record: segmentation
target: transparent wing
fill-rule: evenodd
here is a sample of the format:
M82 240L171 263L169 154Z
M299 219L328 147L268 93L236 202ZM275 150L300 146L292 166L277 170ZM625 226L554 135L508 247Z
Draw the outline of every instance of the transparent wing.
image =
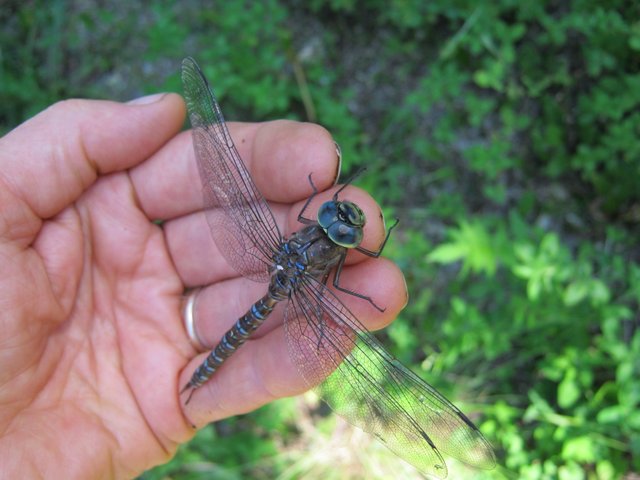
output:
M423 472L442 478L447 477L447 468L440 452L447 454L475 467L489 469L495 466L493 450L472 422L457 408L433 388L393 358L329 289L315 279L307 277L289 303L285 318L286 336L290 355L308 384L339 414L353 424L378 437L395 453Z
M214 241L229 263L241 274L257 281L268 281L273 252L277 249L282 238L272 213L264 198L253 182L235 146L225 123L221 110L207 81L197 64L192 58L185 58L182 64L182 81L191 124L194 148L202 184L206 216Z

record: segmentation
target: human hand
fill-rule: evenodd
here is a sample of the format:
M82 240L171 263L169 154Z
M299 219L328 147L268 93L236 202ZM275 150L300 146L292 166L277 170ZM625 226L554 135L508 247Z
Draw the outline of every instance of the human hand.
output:
M250 411L272 400L303 392L307 387L287 354L281 313L275 312L247 343L196 393L187 408L178 393L206 354L197 356L183 328L181 304L185 288L202 287L194 313L199 337L210 348L266 289L266 285L239 278L218 253L201 210L202 195L189 132L179 133L186 111L180 96L169 94L134 104L78 100L58 103L0 139L0 366L0 464L7 477L90 478L130 477L171 458L178 445L194 436L192 426ZM333 140L323 128L307 124L281 121L258 124L229 124L233 138L259 189L270 202L284 233L298 230L296 216L311 190L306 177L312 171L320 191L331 186L338 169ZM389 261L351 254L341 277L342 285L368 295L387 309L382 314L360 299L342 297L346 304L372 330L391 322L407 298L399 270ZM363 192L351 186L345 196L359 204L369 218L362 247L376 249L385 232L376 204Z

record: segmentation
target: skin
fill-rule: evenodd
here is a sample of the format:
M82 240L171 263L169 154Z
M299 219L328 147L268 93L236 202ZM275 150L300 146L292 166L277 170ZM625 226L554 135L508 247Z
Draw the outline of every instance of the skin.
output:
M186 113L182 97L168 93L126 104L105 101L71 100L57 103L0 139L0 409L0 478L127 478L169 460L180 444L189 440L207 422L250 411L277 398L298 394L309 388L289 359L280 308L194 397L187 407L178 392L207 354L196 351L187 338L181 318L184 289L202 287L196 306L196 327L202 342L210 348L247 308L266 291L267 286L239 277L220 255L208 232L202 210L202 195L189 132L179 133ZM261 192L269 200L282 231L287 234L300 228L295 218L311 190L306 176L311 172L319 190L329 189L310 208L314 213L322 200L331 196L338 160L330 134L320 126L286 121L257 124L229 124L230 131ZM369 296L387 309L382 314L362 300L345 295L339 296L371 331L389 324L406 302L406 291L400 271L388 260L371 258L352 252L340 284ZM376 250L385 233L378 205L365 193L351 186L341 197L357 202L368 216L363 247Z

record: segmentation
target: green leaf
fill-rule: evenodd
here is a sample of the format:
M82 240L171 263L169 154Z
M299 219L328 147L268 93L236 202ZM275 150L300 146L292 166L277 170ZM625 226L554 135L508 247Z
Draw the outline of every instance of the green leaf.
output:
M579 280L569 284L565 290L564 295L564 301L565 305L570 306L576 305L584 299L588 295L589 291L589 285L586 281Z
M605 459L598 462L597 461L596 470L598 480L612 480L617 478L616 471L615 467L611 461Z
M481 272L489 275L493 275L497 267L497 253L494 247L494 242L491 236L485 227L481 222L473 222L461 221L457 229L449 230L450 242L441 245L427 256L427 260L437 263L450 263L459 260L463 260L464 269L479 273Z
M427 257L428 260L437 263L449 264L459 260L465 257L467 249L463 245L450 243L448 244L443 244L436 247Z
M562 458L566 460L573 460L577 462L590 463L594 461L597 457L596 452L597 450L593 438L590 436L585 435L569 439L564 444L562 450Z
M598 423L605 424L616 424L620 422L628 413L628 409L620 405L613 405L602 409L598 412L597 419Z
M558 402L559 406L566 409L572 406L581 396L581 390L576 380L576 370L571 367L566 373L564 378L558 386Z

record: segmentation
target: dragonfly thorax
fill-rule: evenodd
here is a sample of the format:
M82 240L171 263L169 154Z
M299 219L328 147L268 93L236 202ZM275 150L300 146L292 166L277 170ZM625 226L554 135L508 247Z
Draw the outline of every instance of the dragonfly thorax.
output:
M345 248L330 239L324 228L317 224L307 226L296 232L282 244L281 248L274 257L274 267L272 271L272 275L287 277L291 283L295 284L298 277L307 275L319 278L338 263L340 259L345 253Z
M362 210L354 203L347 201L338 201L334 199L323 204L318 211L318 223L324 230L331 241L343 247L352 248L359 246L363 238L363 229L366 219Z
M305 265L306 261L303 255L290 242L283 244L282 249L275 257L274 262L273 273L277 275L279 274L288 277L293 277L298 275L306 269Z

